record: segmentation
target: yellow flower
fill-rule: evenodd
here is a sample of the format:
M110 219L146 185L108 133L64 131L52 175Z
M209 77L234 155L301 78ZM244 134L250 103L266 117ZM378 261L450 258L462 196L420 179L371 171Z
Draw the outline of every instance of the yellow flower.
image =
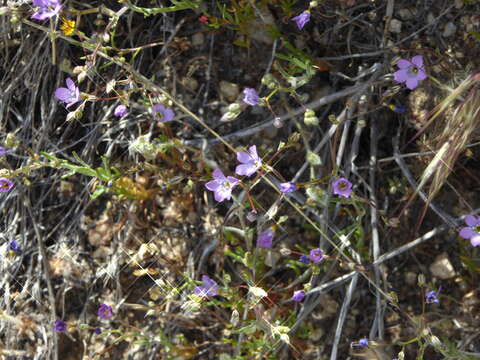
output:
M60 28L65 35L72 35L75 30L75 26L76 24L74 20L70 20L65 18L62 18L62 23L60 27Z

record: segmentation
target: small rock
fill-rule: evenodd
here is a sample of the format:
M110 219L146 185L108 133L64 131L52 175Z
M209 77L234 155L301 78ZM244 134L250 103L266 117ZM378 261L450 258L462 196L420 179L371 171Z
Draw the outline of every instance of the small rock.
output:
M399 34L401 33L402 23L401 21L396 19L392 19L390 22L389 27L390 32L394 33Z
M221 80L219 86L221 95L226 98L229 102L234 102L238 96L239 94L239 86L236 84Z
M444 37L450 37L454 35L456 31L457 27L452 22L448 22L445 26L442 35Z
M192 37L192 45L195 47L199 47L203 45L204 43L205 37L203 33L199 32L197 33L195 33Z
M415 14L413 10L411 9L403 8L398 11L398 13L399 17L403 20L410 20L414 18Z
M441 255L437 256L434 263L430 267L430 271L434 277L438 278L443 280L453 278L456 274L454 269L448 257L447 253L442 253Z

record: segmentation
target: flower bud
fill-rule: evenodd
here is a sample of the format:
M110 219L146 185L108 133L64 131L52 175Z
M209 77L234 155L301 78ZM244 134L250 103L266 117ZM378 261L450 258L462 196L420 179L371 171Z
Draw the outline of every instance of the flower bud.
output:
M278 83L274 76L272 74L268 73L263 77L261 81L263 85L270 89L274 89L278 87Z
M312 152L308 152L306 158L307 162L311 165L314 166L318 166L322 165L322 161L319 155L316 154Z
M304 118L304 123L309 126L318 126L319 124L319 120L316 116L314 111L310 109L308 109L305 111Z

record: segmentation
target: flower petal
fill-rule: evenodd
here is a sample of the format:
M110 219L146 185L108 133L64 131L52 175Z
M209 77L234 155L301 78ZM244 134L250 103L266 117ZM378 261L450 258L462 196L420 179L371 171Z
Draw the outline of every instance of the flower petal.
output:
M224 187L219 187L214 193L214 197L217 202L221 202L225 200L225 199L230 200L231 198L231 190L229 190Z
M238 165L236 168L235 173L239 175L250 176L256 171L256 167L251 163L250 164L246 164Z
M407 69L412 66L412 63L408 60L404 59L400 59L396 64L399 68L400 69Z
M423 65L423 57L420 55L416 55L418 56L414 56L411 60L411 61L414 65L418 67L422 67Z
M231 188L232 188L237 185L240 180L236 178L231 176L227 176L227 179L230 184L231 184Z
M419 69L419 70L417 74L417 79L421 81L426 79L427 77L426 73L423 69Z
M406 81L406 86L411 90L415 89L418 85L419 82L417 78L416 77L414 78L408 78Z
M467 215L465 218L465 222L468 226L472 227L480 224L480 216L478 219L476 216L472 215Z
M211 191L216 191L221 184L220 182L216 180L214 180L207 182L205 185L206 188Z
M71 78L67 78L66 81L67 87L71 92L75 92L76 91L76 87L74 82Z
M249 163L254 161L249 153L245 152L237 152L237 160L242 163Z
M461 229L459 233L460 236L465 239L470 239L476 235L476 232L470 227L465 227Z
M470 239L471 245L475 247L480 245L480 235L477 235L473 237Z
M406 82L408 78L408 70L406 69L402 69L397 71L394 73L394 80L400 83Z
M249 148L249 152L252 158L256 161L260 160L256 149L256 145L254 145Z
M212 175L214 179L219 181L224 182L227 180L225 176L221 170L219 169L215 169L212 174Z
M55 97L59 100L64 102L68 99L70 98L71 94L68 88L59 88L55 90Z

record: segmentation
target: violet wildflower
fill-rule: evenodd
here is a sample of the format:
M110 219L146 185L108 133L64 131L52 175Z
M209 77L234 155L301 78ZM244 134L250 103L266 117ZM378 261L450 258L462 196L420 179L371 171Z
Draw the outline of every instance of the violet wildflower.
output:
M360 347L361 346L364 347L368 347L369 343L369 340L367 338L364 338L360 339L358 343Z
M98 335L101 334L101 329L99 328L95 328L93 331L94 333Z
M243 102L249 105L254 106L259 102L259 96L255 89L253 88L246 88L243 90L244 96Z
M280 191L285 194L293 192L297 190L297 186L295 183L291 182L287 182L285 183L281 183L280 186Z
M274 236L274 230L271 228L260 233L257 238L257 245L261 248L271 248Z
M254 174L261 166L262 162L258 155L255 144L248 149L248 152L237 152L237 160L243 164L237 166L235 170L236 174L240 175L244 175L248 177Z
M480 245L480 217L478 217L471 215L469 215L465 217L465 222L467 226L462 228L459 233L460 236L465 239L470 239L471 244L475 247Z
M170 121L174 118L175 114L173 110L167 107L166 107L162 104L156 104L152 106L152 111L154 115L154 118L160 122L166 122Z
M300 302L304 299L306 295L304 291L302 290L296 290L298 291L294 291L294 293L292 297L292 300L296 302Z
M67 78L66 81L67 88L59 87L61 88L56 89L55 93L55 97L66 104L66 108L68 108L72 105L80 101L80 99L81 101L79 88L77 87L76 86L74 82L71 78Z
M0 147L0 157L2 157L6 155L7 151L5 147L1 146Z
M105 304L101 304L98 309L98 316L103 319L108 319L112 317L113 315L113 310L111 306Z
M206 275L203 275L202 278L203 284L199 286L195 287L194 291L195 295L203 297L213 296L217 296L218 294L218 284L213 280Z
M16 252L20 252L21 248L19 244L15 241L17 240L13 240L9 242L9 247L11 251Z
M423 56L417 55L410 60L404 59L400 59L397 63L399 70L394 73L394 80L400 83L405 83L408 88L412 90L418 86L420 82L426 79L427 77L425 70L423 66Z
M225 199L230 200L231 198L231 193L234 187L238 184L239 180L237 178L229 176L225 177L225 176L220 169L215 169L212 175L214 180L206 183L205 186L207 189L214 192L214 197L217 202L221 202L225 200Z
M334 181L332 185L333 185L333 193L336 195L343 196L341 197L349 198L351 193L352 193L352 183L347 180L347 179L342 177Z
M14 184L10 179L3 177L1 177L0 180L0 192L8 192L13 188Z
M439 300L435 291L431 290L432 291L427 291L425 295L425 300L427 304L438 303L439 303Z
M53 328L55 332L65 332L67 328L67 324L63 321L61 320L57 320L54 322L54 326Z
M324 258L325 257L324 252L320 249L321 248L311 249L309 257L312 262L317 263L321 262Z
M125 105L121 104L116 107L114 111L114 115L117 117L122 117L126 115L128 111L127 112L127 107Z
M303 263L308 265L310 262L310 260L308 256L306 255L301 255L299 259L299 261Z
M302 30L306 23L308 23L310 20L310 11L308 10L306 10L301 13L301 14L297 16L292 18L291 20L295 22L299 30Z
M36 12L32 15L32 18L38 20L44 20L48 18L50 18L58 14L62 6L60 4L59 0L33 0L33 5L39 7Z

